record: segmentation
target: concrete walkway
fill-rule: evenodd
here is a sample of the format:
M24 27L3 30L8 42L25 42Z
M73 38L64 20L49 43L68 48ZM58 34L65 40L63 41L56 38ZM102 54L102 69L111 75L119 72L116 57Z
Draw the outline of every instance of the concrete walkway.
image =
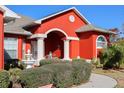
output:
M92 74L88 83L83 84L75 87L78 88L112 88L116 86L117 85L117 81L114 79L110 77L103 75L96 74Z

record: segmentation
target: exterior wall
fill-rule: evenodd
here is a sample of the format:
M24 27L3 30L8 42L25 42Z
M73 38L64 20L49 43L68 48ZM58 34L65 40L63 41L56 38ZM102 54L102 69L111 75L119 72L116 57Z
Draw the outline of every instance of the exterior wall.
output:
M5 37L11 37L9 38L13 37L11 38L17 38L18 40L18 59L22 60L23 52L22 48L23 50L23 40L25 40L25 37L20 35L9 34L5 34Z
M22 60L22 55L23 57L22 53L23 55L22 51L23 45L23 38L19 36L18 39L18 59Z
M109 43L109 35L107 34L105 34L97 32L93 31L95 32L91 31L90 32L86 32L82 33L79 34L80 39L79 43L80 41L80 57L82 58L91 59L97 57L97 54L100 53L98 52L102 50L100 49L99 51L99 48L97 52L96 45L96 40L99 35L104 35Z
M74 11L68 11L68 12L58 15L52 18L50 18L41 22L43 23L38 27L36 27L33 29L32 30L35 34L38 33L42 33L43 34L47 32L47 31L51 29L56 28L63 30L67 35L73 37L77 37L76 32L75 34L75 30L82 26L86 24L83 20L79 18L79 15L78 17ZM69 16L72 15L75 17L75 21L74 22L70 22L69 20Z
M72 11L69 11L65 13L60 14L51 18L44 20L41 25L33 28L32 30L32 28L29 30L33 32L31 33L38 34L44 34L51 29L57 28L62 30L68 35L66 36L73 37L78 37L76 33L75 34L75 30L86 24L75 12L71 10ZM69 55L70 53L70 58L77 58L79 55L80 57L79 52L79 41L71 40L70 43L70 50ZM64 50L63 48L64 46L63 43L61 43L61 46L63 46L61 49L62 50L56 49L53 54L54 54L56 55L56 53L59 58L61 54L62 58L64 54L63 52ZM74 22L70 22L69 20L69 16L72 15L75 17L75 21ZM45 55L49 54L48 53L47 49L46 51L46 45L48 49L49 48L45 40ZM51 46L50 44L49 46Z
M26 54L28 50L31 50L31 40L26 40L25 44L26 43L25 48L25 52Z
M92 32L87 32L89 33L86 32L84 33L80 33L79 35L80 39L79 44L80 42L80 57L83 58L90 59L95 56L93 49L93 47L96 47L92 45L96 45L94 44L93 43L93 37Z
M3 14L0 10L0 69L3 69L4 67L4 34L3 25L4 27L3 22Z
M69 52L70 56L71 60L73 58L78 58L76 57L80 56L79 51L79 41L75 40L71 40L73 41L70 41L70 54Z

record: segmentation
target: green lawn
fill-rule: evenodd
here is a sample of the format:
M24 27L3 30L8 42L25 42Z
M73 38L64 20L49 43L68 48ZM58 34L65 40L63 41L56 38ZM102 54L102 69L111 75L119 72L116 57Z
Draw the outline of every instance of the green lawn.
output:
M116 87L119 88L124 88L124 69L122 70L117 70L119 71L115 70L103 70L99 68L100 69L96 68L98 69L94 69L93 72L93 73L106 75L111 77L117 80L118 83Z

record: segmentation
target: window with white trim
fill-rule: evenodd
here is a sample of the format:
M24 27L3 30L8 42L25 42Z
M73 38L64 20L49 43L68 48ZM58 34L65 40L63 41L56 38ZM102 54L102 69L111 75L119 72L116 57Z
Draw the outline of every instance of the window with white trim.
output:
M107 47L107 41L105 37L103 36L98 36L97 41L97 48L103 48Z
M5 37L4 40L4 47L5 53L3 54L7 55L5 56L7 59L14 59L18 58L17 54L18 56L17 51L18 53L18 39L17 38L13 38ZM7 56L8 56L8 58L6 57Z

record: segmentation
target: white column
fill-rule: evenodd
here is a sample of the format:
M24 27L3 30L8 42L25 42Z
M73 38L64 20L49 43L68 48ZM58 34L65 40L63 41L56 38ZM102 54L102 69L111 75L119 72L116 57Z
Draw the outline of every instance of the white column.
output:
M40 37L41 38L37 38L37 65L39 65L39 61L42 59L44 59L44 38Z
M64 58L62 59L66 60L70 60L69 55L69 41L71 40L64 40Z

